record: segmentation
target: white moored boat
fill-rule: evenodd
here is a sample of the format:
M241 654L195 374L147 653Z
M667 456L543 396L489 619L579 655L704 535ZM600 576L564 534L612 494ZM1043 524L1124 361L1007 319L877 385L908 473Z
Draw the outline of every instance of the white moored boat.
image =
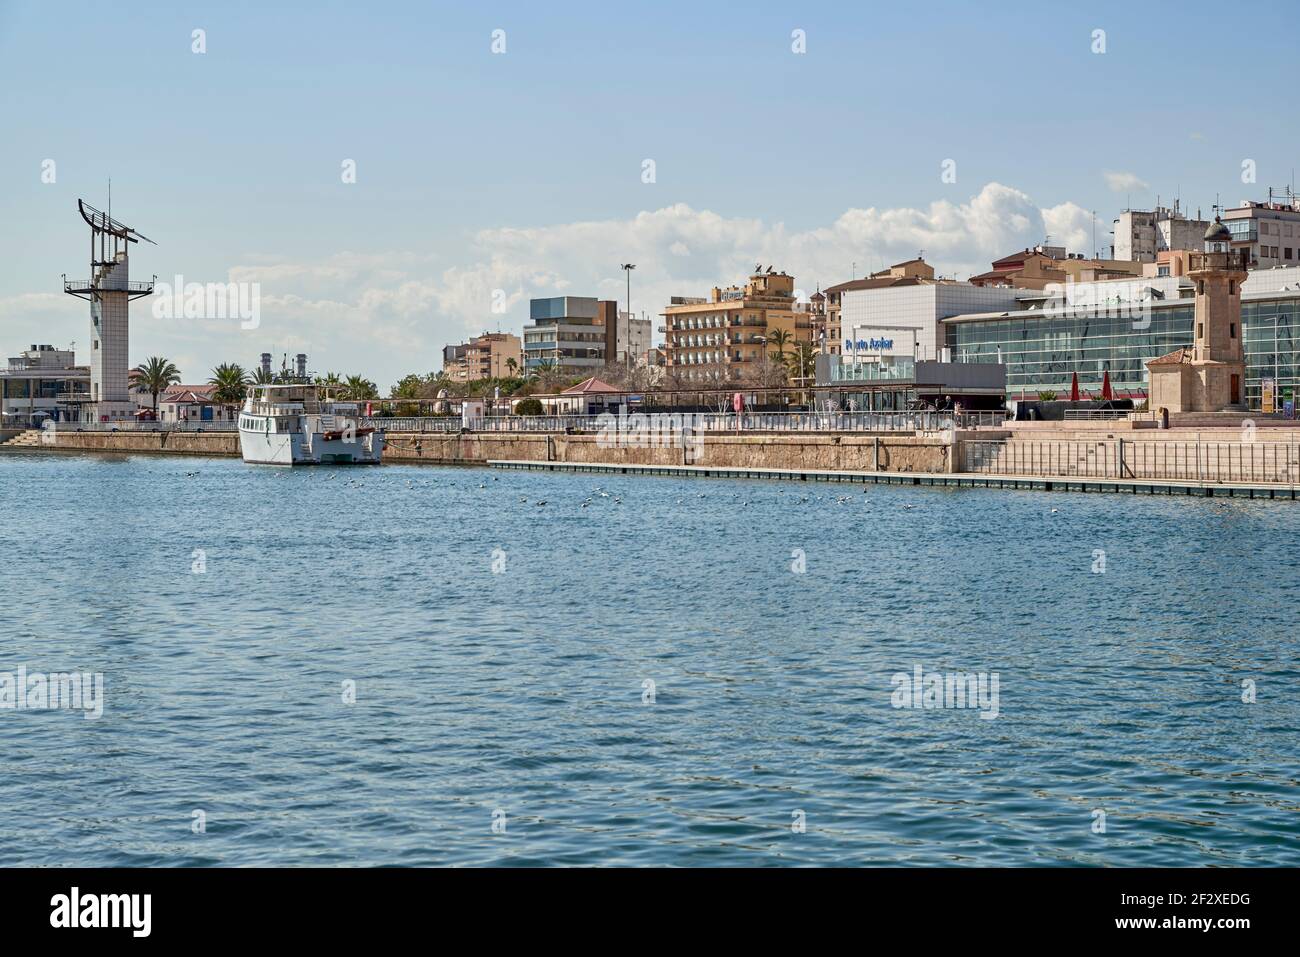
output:
M319 398L318 386L303 384L279 385L252 385L239 417L239 429L242 457L246 463L289 465L341 463L379 464L383 450L384 430L361 426L357 404Z

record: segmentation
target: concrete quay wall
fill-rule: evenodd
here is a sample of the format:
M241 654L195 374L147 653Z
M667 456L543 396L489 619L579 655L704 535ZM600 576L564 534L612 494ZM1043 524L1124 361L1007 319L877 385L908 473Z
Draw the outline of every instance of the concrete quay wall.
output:
M704 433L684 448L679 444L637 443L617 444L601 443L595 435L469 433L445 435L390 434L384 460L395 462L479 463L500 460L598 464L792 469L805 468L913 472L951 472L950 444L939 436L887 433L876 435L817 433L782 434Z
M824 469L943 473L953 471L952 444L942 436L905 433L855 434L819 433L704 433L684 448L679 444L602 444L594 434L525 433L389 433L383 460L390 463L481 464L491 460L541 461L627 465L691 465L717 467L790 469ZM235 432L90 432L58 431L41 437L45 441L23 447L23 451L50 450L239 456L239 439Z

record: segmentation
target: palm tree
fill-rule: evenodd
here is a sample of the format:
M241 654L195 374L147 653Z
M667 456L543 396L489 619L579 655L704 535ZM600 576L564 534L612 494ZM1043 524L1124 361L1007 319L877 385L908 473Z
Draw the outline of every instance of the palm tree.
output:
M152 406L156 418L159 394L164 391L171 385L179 383L181 379L179 371L174 364L162 357L150 357L146 362L136 367L137 380L136 389L141 392L150 393L152 397Z
M346 398L353 400L373 399L378 397L378 390L376 384L359 375L349 375L343 387L343 392Z
M796 343L794 350L790 355L787 364L794 379L807 379L813 377L815 373L816 355L812 344L805 342Z
M225 405L238 406L244 398L250 378L241 365L224 363L216 367L212 372L209 384L215 386L213 397L218 403Z
M767 342L776 346L776 350L772 354L772 358L779 363L784 363L785 359L785 348L791 341L793 337L791 333L785 330L778 328L767 333Z
M519 363L512 357L506 359L506 364L510 377L515 377L516 375Z
M275 374L259 366L253 374L251 380L252 384L260 385L273 384L276 379Z

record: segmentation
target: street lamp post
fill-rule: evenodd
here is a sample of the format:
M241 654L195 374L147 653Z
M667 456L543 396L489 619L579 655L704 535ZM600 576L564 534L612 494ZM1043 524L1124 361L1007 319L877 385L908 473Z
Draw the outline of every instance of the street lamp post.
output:
M621 265L621 269L625 272L627 287L627 296L626 300L628 319L628 336L629 348L631 343L630 326L632 319L632 313L630 305L630 281L631 271L636 268L635 264L627 263ZM615 319L615 350L617 350L617 332L618 318L616 314Z

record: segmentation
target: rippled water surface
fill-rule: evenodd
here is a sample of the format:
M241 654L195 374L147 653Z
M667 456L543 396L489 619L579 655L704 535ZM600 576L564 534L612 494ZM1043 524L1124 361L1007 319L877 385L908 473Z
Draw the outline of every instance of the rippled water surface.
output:
M45 865L462 864L920 864L1251 865L1300 863L1297 614L1300 505L1280 502L546 474L414 467L272 470L220 459L0 455L0 549L6 557L0 671L102 671L107 704L99 721L68 711L0 709L0 863ZM999 714L893 708L891 676L922 668L999 674ZM1242 679L1255 681L1256 703L1243 703Z

